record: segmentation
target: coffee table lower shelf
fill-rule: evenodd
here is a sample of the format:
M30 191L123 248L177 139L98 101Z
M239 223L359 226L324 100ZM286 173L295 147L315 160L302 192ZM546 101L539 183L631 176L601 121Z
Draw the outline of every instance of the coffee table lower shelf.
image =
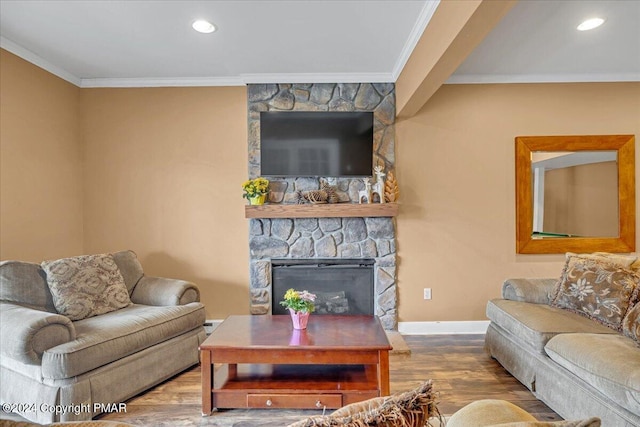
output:
M221 409L228 408L334 409L381 395L377 380L376 366L364 365L231 365L225 369L221 369L214 375L214 387L211 391L213 408Z

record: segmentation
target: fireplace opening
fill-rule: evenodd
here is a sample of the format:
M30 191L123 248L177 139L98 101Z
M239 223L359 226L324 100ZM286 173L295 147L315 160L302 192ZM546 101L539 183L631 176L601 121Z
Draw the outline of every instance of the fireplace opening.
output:
M314 314L355 314L374 315L374 259L272 259L272 314L287 314L286 309L279 304L288 289L306 290L317 295Z

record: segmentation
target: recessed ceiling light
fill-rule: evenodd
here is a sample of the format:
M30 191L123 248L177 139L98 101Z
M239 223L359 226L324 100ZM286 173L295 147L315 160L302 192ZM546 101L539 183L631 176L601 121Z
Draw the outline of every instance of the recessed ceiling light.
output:
M593 18L583 21L580 25L576 28L580 31L585 31L590 30L596 28L600 26L604 23L605 20L601 18Z
M205 33L206 34L214 32L216 28L213 24L205 20L195 20L192 25L193 29L201 33Z

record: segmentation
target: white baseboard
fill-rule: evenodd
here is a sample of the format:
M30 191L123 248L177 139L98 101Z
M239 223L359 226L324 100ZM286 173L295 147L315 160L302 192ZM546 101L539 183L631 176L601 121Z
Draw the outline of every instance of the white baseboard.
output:
M398 330L401 334L410 335L442 335L465 334L485 334L490 321L432 321L430 322L399 322L398 326Z
M465 334L485 334L490 321L433 321L431 322L399 322L398 327L398 332L407 335L442 335ZM220 319L207 319L205 323L205 329L208 335L224 320Z

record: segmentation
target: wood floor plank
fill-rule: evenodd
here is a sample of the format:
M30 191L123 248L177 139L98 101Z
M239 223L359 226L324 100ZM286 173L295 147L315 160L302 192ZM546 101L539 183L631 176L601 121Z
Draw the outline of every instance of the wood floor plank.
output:
M530 412L537 418L545 421L562 419L543 403L535 398L525 387L484 352L484 335L454 335L422 336L408 335L403 337L411 350L411 355L390 355L390 385L392 393L413 389L428 378L433 380L435 389L439 394L439 410L448 416L472 401L486 398L507 400ZM317 411L271 410L258 410L236 409L217 412L208 417L201 417L201 396L200 367L197 366L128 401L126 413L103 414L98 419L123 421L142 426L176 425L185 426L251 427L265 424L265 419L282 421L283 426L299 418L321 414Z

